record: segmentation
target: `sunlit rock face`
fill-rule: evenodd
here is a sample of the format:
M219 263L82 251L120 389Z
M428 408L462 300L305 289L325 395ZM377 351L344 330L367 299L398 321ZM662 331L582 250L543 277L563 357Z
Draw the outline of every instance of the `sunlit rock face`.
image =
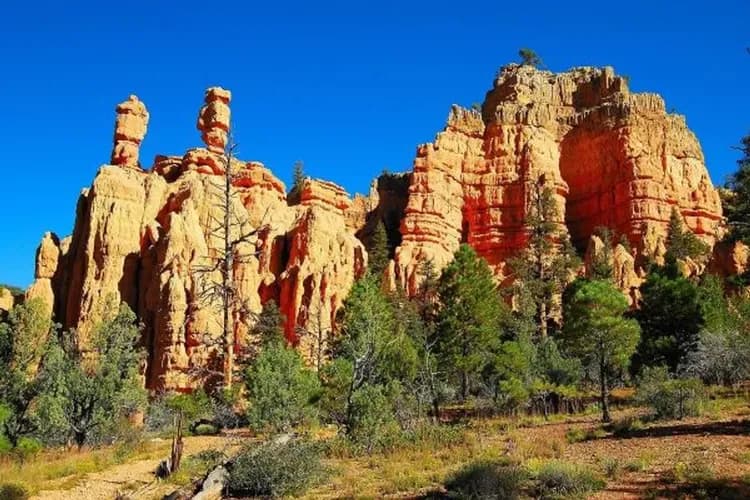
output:
M710 245L721 235L722 206L705 167L700 146L681 116L668 113L658 95L630 93L626 80L607 68L578 68L559 74L511 64L500 70L480 109L451 108L446 125L432 143L419 145L411 172L379 176L367 195L351 198L338 184L307 178L291 202L284 184L262 163L226 157L230 136L231 92L216 86L206 90L196 125L204 144L180 154L157 156L150 168L143 169L138 153L150 119L145 104L133 95L117 106L112 156L80 196L73 235L64 239L46 233L37 253L35 279L26 297L41 297L62 325L77 328L85 344L102 318L121 300L133 307L144 326L143 344L149 355L143 374L148 388L190 390L203 382L194 374L217 363L223 320L217 302L204 299L205 284L222 280L214 262L224 254L224 239L219 227L227 207L233 218L229 239L253 235L235 247L231 276L239 299L231 311L236 351L253 341L249 332L264 303L274 300L286 317L285 336L309 358L321 349L311 331L334 328L335 318L353 283L367 271L366 245L379 221L384 223L393 256L384 284L416 293L422 264L430 259L438 272L446 266L462 242L468 243L488 262L502 284L508 276L507 262L528 244L526 221L536 189L551 189L559 227L581 251L589 247L582 274L603 246L594 235L597 226L609 227L617 244L609 251L615 282L636 303L644 255L659 261L664 255L667 224L673 207L680 212L688 228ZM718 246L708 267L722 273L745 268L747 248ZM229 207L222 205L227 162L232 173Z
M404 243L396 250L396 279L412 291L419 280L417 261L431 258L439 270L445 265L461 241L469 243L486 259L500 277L507 275L506 261L525 246L527 239L525 224L533 191L540 183L553 192L560 225L567 230L575 246L582 252L597 227L606 226L614 232L614 242L626 237L634 249L636 265L644 255L658 258L663 255L667 224L673 207L682 215L687 228L711 245L721 233L722 212L719 197L709 178L698 141L681 116L667 113L659 95L630 93L625 78L615 75L611 68L579 68L557 74L527 66L510 65L501 69L479 112L453 107L447 124L434 143L418 147L408 204L401 228ZM620 281L625 288L634 283L623 249L616 252L624 267Z
M37 254L35 281L26 296L43 298L63 326L76 328L84 344L89 343L95 326L121 301L129 303L144 324L143 344L149 355L144 375L148 388L190 390L203 382L197 375L216 364L223 324L220 303L205 298L205 284L221 282L220 271L213 266L225 247L221 223L225 212L222 195L224 190L231 93L221 88L207 89L197 125L206 147L192 149L180 156L157 156L151 169L143 170L138 160L138 148L145 135L149 116L144 104L134 95L117 107L112 164L101 166L92 185L81 193L72 237L61 241L49 232L43 239ZM253 235L235 247L231 277L240 299L231 312L236 351L252 340L247 333L265 302L276 300L287 320L284 327L289 341L312 351L309 339L299 338L313 314L330 326L355 279L365 273L366 251L347 222L346 212L352 204L348 194L334 183L309 179L304 184L299 205L288 205L285 185L260 163L231 159L230 239Z

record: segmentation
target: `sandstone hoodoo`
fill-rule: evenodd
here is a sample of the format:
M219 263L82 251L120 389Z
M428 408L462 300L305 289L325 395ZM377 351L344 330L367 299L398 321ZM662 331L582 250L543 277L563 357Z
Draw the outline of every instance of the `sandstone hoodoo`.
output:
M292 204L283 183L258 161L229 160L224 151L230 142L230 92L217 87L208 89L196 124L205 145L176 156L157 156L151 168L141 169L138 152L150 118L145 106L135 95L118 105L111 163L101 167L91 187L81 192L72 237L62 239L46 234L37 254L36 280L26 295L42 297L62 325L77 328L85 341L112 302L127 301L145 325L143 342L150 356L144 374L148 387L187 390L201 383L194 373L214 362L219 354L216 340L222 331L221 311L201 298L205 280L220 279L206 270L224 248L214 226L223 216L217 197L224 185L227 163L231 174L231 212L237 215L237 234L254 234L254 238L234 247L232 281L241 299L231 312L235 350L252 341L248 334L256 315L267 301L276 301L286 318L286 337L310 358L333 333L336 315L355 280L367 271L365 244L378 219L384 221L393 257L387 283L403 285L410 294L418 287L420 264L429 259L442 270L462 242L470 243L491 266L500 282L508 277L507 261L527 244L526 220L535 188L551 188L559 223L582 254L588 244L590 257L601 251L602 240L592 240L596 227L607 226L618 243L610 252L616 283L634 299L645 259L663 255L666 227L675 207L689 229L711 246L722 233L720 199L708 176L699 144L681 116L668 113L659 95L630 93L626 80L607 68L577 68L560 74L512 64L501 69L480 111L453 106L447 124L432 143L419 146L411 173L381 177L368 195L351 198L338 184L306 178Z
M711 183L698 141L686 125L684 117L666 112L663 100L656 94L631 94L625 78L615 75L612 68L579 68L557 74L527 66L509 65L501 69L479 112L453 107L447 124L434 143L420 146L415 160L408 207L402 225L403 243L396 253L396 272L401 283L414 290L415 259L432 258L439 267L449 260L461 241L468 242L503 276L506 260L526 244L524 221L528 213L530 194L540 180L555 193L560 222L564 222L575 245L582 251L598 225L611 228L617 241L623 235L635 250L637 256L660 256L672 207L677 207L689 229L712 245L721 231L722 210L719 195Z

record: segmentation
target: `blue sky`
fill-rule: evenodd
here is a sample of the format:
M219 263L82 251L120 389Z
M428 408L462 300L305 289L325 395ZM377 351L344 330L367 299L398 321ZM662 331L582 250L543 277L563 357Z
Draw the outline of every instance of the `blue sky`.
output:
M431 140L442 127L451 103L467 105L481 101L498 67L517 58L517 49L525 45L537 51L550 69L557 71L580 65L609 65L630 77L633 90L660 92L670 108L684 114L702 143L713 180L721 183L734 168L739 153L731 149L750 129L750 30L750 1L681 2L639 1L624 2L389 2L170 2L8 2L3 7L3 29L0 33L0 151L2 155L0 222L0 281L25 286L32 280L35 249L43 232L51 229L61 236L71 233L79 190L90 184L98 167L109 159L115 104L135 92L148 106L152 118L140 157L149 166L155 154L178 154L201 143L195 124L205 87L218 84L233 90L233 120L242 158L264 161L288 184L294 160L303 159L308 174L336 181L352 192L365 191L371 179L383 169L404 170L410 167L417 144Z

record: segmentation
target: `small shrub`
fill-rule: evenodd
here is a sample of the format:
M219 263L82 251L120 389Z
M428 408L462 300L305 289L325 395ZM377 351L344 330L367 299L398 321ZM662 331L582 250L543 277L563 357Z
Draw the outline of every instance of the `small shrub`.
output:
M613 434L618 437L628 436L645 428L643 421L635 417L628 417L611 423L611 429Z
M551 499L569 496L577 498L583 497L595 491L602 489L606 483L588 468L560 461L551 461L544 464L537 474L537 492L541 499Z
M633 460L629 461L624 465L624 469L629 472L640 472L646 469L648 464L643 460L639 459L637 460Z
M737 462L741 463L742 464L750 464L750 451L745 451L747 452L741 452L737 454L735 458Z
M205 423L201 423L194 428L193 433L196 435L201 436L210 435L214 435L218 434L219 430L215 425Z
M666 367L646 367L638 383L637 401L652 408L657 418L668 419L680 419L690 416L700 415L705 405L706 397L705 387L699 379L693 378L672 378Z
M571 444L591 440L604 438L607 434L604 429L598 428L593 429L571 428L566 433L566 440Z
M229 490L234 494L253 496L278 497L299 494L323 477L324 469L322 465L319 446L303 440L293 440L286 442L269 442L258 446L250 445L243 449L230 466Z
M715 477L715 473L712 467L703 460L693 460L686 462L679 462L675 464L669 474L674 482L684 482L700 484L712 481Z
M0 499L5 500L27 500L30 496L28 490L22 485L14 483L4 483L0 485Z
M602 467L605 477L612 479L616 479L619 475L622 468L622 465L619 459L607 457L602 460Z
M36 439L21 436L16 447L12 449L12 453L18 461L22 463L35 456L42 451L43 447L42 443Z
M584 429L580 428L570 428L566 433L566 439L569 444L573 444L587 440L587 433Z
M3 435L0 434L0 456L5 455L10 453L13 447L11 443L8 439L8 438Z
M506 465L492 461L478 461L469 464L456 473L445 485L447 490L460 498L473 499L487 499L512 500L520 498L524 484L529 478L529 473L524 468L514 465Z
M364 448L367 453L372 453L375 449L388 447L394 436L398 431L398 427L391 404L380 386L366 385L353 393L351 404L351 418L347 431L347 436L356 444Z

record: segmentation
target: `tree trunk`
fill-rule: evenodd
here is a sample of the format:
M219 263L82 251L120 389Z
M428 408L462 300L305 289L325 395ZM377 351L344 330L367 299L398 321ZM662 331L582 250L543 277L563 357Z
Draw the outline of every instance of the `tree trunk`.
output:
M232 384L233 368L233 327L231 320L232 294L233 251L230 231L231 225L230 217L231 207L231 154L226 154L224 197L224 253L222 263L223 321L224 364L224 387L230 388Z
M602 418L602 422L606 423L611 422L611 418L609 408L609 390L607 376L606 371L606 367L602 361L600 364L600 382L601 394Z

